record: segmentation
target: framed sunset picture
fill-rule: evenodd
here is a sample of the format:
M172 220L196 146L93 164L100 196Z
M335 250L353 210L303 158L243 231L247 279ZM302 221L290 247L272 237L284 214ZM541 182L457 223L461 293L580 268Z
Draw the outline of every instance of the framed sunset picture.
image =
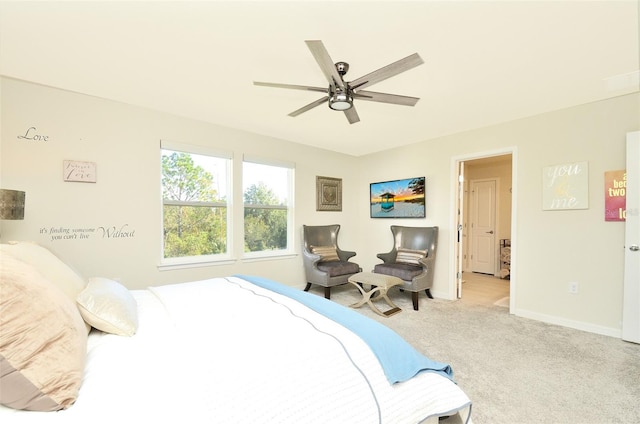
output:
M425 218L425 177L412 178L372 183L370 185L370 214L371 218Z

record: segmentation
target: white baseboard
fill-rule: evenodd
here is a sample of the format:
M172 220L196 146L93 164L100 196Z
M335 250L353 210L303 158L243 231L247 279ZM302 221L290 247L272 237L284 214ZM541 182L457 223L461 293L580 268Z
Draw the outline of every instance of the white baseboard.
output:
M607 327L585 322L572 320L560 317L543 314L537 312L521 309L516 309L509 311L514 315L547 323L593 333L612 337L620 339L622 338L622 332L621 328L615 328ZM435 292L431 290L432 295L436 298L447 300L456 300L456 298L451 298L448 293L439 291Z
M450 300L455 300L458 298L454 297L452 298L447 292L435 291L432 289L430 289L430 291L433 297L437 299Z
M622 335L621 329L607 327L579 321L572 320L555 316L552 316L522 309L518 309L514 311L511 311L514 315L535 320L570 328L593 333L612 337L620 339Z

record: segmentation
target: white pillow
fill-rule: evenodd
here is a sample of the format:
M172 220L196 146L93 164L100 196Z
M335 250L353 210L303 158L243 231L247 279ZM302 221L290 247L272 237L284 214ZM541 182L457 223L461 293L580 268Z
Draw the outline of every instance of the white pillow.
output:
M77 297L76 302L81 315L85 321L96 329L109 333L124 336L131 336L136 333L138 325L137 303L128 289L118 282L105 278L90 278L87 286Z

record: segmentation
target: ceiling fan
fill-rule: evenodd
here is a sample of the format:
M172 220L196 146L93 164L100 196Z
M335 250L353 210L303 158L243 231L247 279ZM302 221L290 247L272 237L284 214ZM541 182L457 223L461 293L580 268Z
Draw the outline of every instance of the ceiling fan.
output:
M262 82L254 81L254 85L281 88L320 92L327 93L323 97L307 105L288 114L293 117L297 116L326 102L331 109L344 112L350 124L356 123L360 120L353 103L355 99L409 106L414 106L420 98L362 90L367 87L401 73L424 63L420 56L416 53L397 61L357 79L346 83L343 78L349 68L349 64L345 62L338 62L334 64L321 40L307 40L306 43L329 83L329 87L319 87L285 84Z

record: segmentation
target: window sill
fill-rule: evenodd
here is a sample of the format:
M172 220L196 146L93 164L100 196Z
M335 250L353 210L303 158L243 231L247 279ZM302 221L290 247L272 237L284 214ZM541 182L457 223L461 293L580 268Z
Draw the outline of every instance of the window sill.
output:
M259 253L249 254L241 258L241 261L246 263L264 261L277 260L281 260L294 258L298 256L297 254L292 252L287 251L285 252L277 252L279 253L271 252L267 253L261 252Z
M205 258L192 257L188 258L173 258L162 260L158 266L158 271L165 271L183 269L196 268L226 265L232 265L237 263L238 259L229 257L213 259L214 258ZM280 252L276 253L272 252L266 253L262 252L250 254L241 258L240 261L244 263L292 259L297 257L298 253L288 252Z
M182 269L205 267L211 266L230 265L235 264L238 260L231 258L222 258L218 259L206 258L174 258L169 260L163 260L158 266L158 271L164 271Z

